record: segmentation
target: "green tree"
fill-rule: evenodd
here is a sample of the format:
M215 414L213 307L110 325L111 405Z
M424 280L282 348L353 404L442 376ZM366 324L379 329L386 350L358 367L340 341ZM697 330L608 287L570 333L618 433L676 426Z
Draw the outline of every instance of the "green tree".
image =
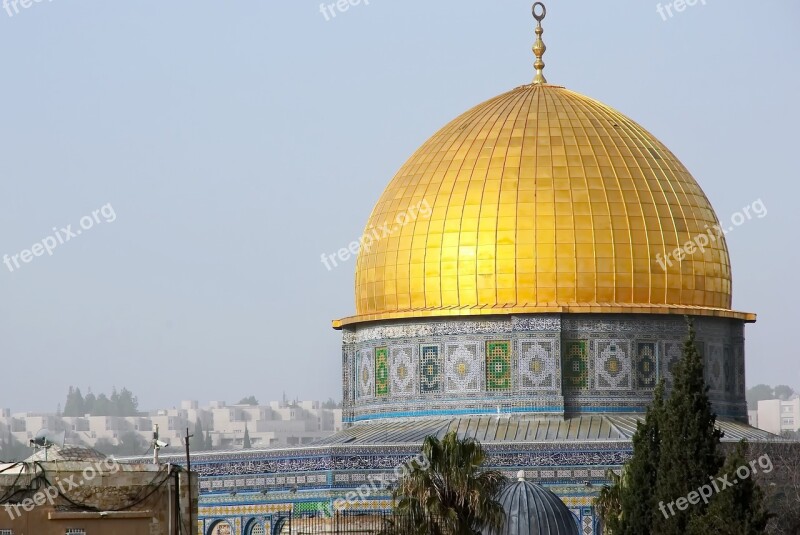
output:
M327 409L334 409L342 407L341 406L341 402L337 403L333 398L329 398L328 401L327 401L322 404L322 408Z
M786 385L779 385L774 388L774 394L776 398L780 399L785 401L790 399L794 394L794 390L790 387Z
M96 396L92 393L90 389L84 399L84 414L94 414L96 397Z
M746 395L748 409L755 410L758 408L758 401L772 399L776 398L775 397L774 389L768 385L764 384L759 384L747 390Z
M114 454L121 456L135 456L142 455L144 451L146 451L148 445L146 440L139 434L133 431L129 431L122 434L119 439L119 443Z
M196 449L201 450L205 449L206 442L206 438L204 434L202 423L200 418L198 417L196 421L193 433L195 439L198 446Z
M246 424L245 429L243 441L243 449L251 449L252 447L249 432L247 425Z
M120 411L120 397L118 392L115 387L112 387L112 391L111 395L109 399L109 405L108 416L121 416Z
M84 400L79 388L75 388L70 385L69 389L64 407L64 416L71 417L79 417L85 415Z
M689 335L684 345L682 358L674 370L674 387L666 404L660 428L660 446L658 454L658 469L655 499L659 506L671 503L708 483L710 477L716 476L724 461L718 450L722 433L716 427L716 416L713 412L703 374L703 361L695 345L696 335L693 324L689 321ZM685 535L692 516L705 514L706 505L701 503L682 510L674 507L674 516L654 515L653 532L662 535Z
M618 518L609 518L606 522L612 533L622 535L638 535L648 532L653 524L653 517L658 511L655 497L662 439L662 427L665 416L664 385L663 379L656 386L653 401L649 407L643 421L637 422L637 430L632 439L633 456L625 468L625 478L618 481L620 506L620 513Z
M211 434L210 435L211 431L210 429L206 431L205 442L205 448L208 452L213 450L213 442Z
M449 432L441 441L433 436L426 437L422 447L422 455L429 466L425 466L416 460L412 461L407 474L400 479L394 493L398 513L417 519L417 533L429 535L471 535L488 527L495 530L501 529L506 517L497 497L507 480L500 471L482 469L487 457L479 442L471 438L459 439L455 432Z
M111 403L108 397L102 392L96 399L94 405L94 409L92 413L93 416L111 416Z
M123 388L119 393L118 402L118 411L120 416L134 416L138 415L138 399L127 388Z
M704 515L692 518L689 525L689 535L705 535L709 534L728 535L764 535L770 517L764 505L764 493L752 476L744 478L737 475L737 470L747 466L748 450L747 443L743 439L728 457L719 474L720 477L728 476L728 480L736 484L713 495L710 505Z
M249 396L244 398L240 400L238 404L240 405L244 405L257 406L259 403L255 396L251 395Z
M604 485L594 503L602 524L602 532L606 535L616 535L621 532L622 512L622 495L627 484L627 477L624 469L619 475L610 469L606 471L606 477L612 483L609 485Z

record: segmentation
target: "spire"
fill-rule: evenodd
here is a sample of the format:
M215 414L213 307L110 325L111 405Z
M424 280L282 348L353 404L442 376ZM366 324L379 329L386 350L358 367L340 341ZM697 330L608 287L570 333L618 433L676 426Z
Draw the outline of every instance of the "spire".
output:
M545 64L542 58L546 50L546 47L542 39L543 29L541 23L544 19L546 15L546 6L541 2L535 2L532 9L533 16L537 21L537 26L535 30L537 38L532 49L536 57L534 65L536 72L533 84L546 84L547 82L543 74L543 70Z

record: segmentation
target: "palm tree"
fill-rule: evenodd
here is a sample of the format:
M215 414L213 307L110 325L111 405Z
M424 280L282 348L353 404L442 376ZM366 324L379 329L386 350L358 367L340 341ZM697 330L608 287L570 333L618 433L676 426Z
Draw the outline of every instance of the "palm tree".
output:
M393 496L398 503L396 511L402 519L414 519L415 533L430 535L473 535L483 530L500 531L505 521L505 514L501 505L496 498L508 480L500 471L481 469L487 457L481 444L473 438L459 439L455 432L449 432L441 441L435 436L426 437L422 447L422 455L428 466L421 465L417 460L411 462L407 472L398 482Z
M612 484L603 486L597 498L595 498L594 504L602 523L602 531L603 535L615 535L622 517L622 493L627 486L627 480L624 468L621 476L609 468L606 472L606 476Z

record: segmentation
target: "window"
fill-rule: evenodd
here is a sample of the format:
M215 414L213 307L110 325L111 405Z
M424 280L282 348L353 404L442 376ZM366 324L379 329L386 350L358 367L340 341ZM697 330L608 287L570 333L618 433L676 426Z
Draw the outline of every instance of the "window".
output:
M783 406L782 408L782 412L785 413L792 413L792 409L794 409L790 406Z
M86 535L86 531L84 529L80 528L67 528L65 534L66 535Z
M13 530L7 529L0 529L0 535L13 535Z
M783 425L787 425L791 426L794 425L794 419L792 418L783 418Z

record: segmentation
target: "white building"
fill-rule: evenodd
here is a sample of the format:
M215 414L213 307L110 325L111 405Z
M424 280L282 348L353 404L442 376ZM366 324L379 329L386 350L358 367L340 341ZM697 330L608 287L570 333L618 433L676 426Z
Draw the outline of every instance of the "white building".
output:
M319 401L272 401L265 405L228 405L223 401L214 401L207 407L201 408L197 401L182 401L180 408L161 409L137 416L100 416L64 417L51 414L25 413L13 413L8 409L0 409L0 437L12 436L25 445L41 428L56 432L66 431L67 443L94 446L101 438L117 445L124 435L133 432L149 443L158 425L159 439L179 448L188 427L190 433L195 433L197 421L201 423L204 435L210 435L213 449L238 449L243 447L246 429L253 448L306 444L342 430L342 410L337 408L324 408ZM205 449L205 442L196 434L192 440L193 450Z
M800 430L800 396L796 395L789 400L785 401L779 399L765 400L758 401L758 408L755 420L755 425L759 428L779 435L784 432L795 432Z

